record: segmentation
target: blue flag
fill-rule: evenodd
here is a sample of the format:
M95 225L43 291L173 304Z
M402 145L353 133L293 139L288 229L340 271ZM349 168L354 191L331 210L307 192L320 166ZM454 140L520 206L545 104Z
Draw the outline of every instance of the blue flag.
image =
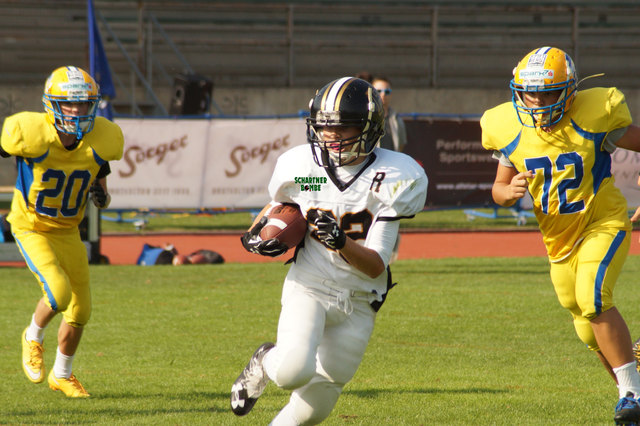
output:
M87 14L89 41L89 48L90 74L99 85L101 94L103 100L100 105L97 114L112 120L113 116L112 107L110 103L116 96L116 93L111 74L108 61L104 49L95 17L93 4L93 0L87 0Z

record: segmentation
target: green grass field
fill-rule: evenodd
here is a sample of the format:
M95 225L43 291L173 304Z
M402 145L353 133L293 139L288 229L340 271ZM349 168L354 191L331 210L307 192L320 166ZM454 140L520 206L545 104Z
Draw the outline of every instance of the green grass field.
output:
M122 213L120 221L114 221L119 217L115 211L105 211L102 216L108 219L102 221L102 229L104 233L164 232L199 232L237 230L244 230L251 224L253 218L251 212L218 212L210 211L201 213L191 212L160 212L130 211ZM534 217L527 217L524 224L518 222L517 218L511 209L500 208L496 211L491 208L478 208L473 210L482 214L490 215L497 214L498 218L491 218L467 215L464 209L425 210L417 214L414 218L401 221L400 226L404 229L412 229L430 231L455 230L475 231L480 230L538 230L537 223ZM147 221L143 229L136 229L132 221L138 219ZM630 217L636 209L629 210ZM639 228L640 224L636 224L635 229Z
M576 337L568 314L558 305L549 280L547 260L543 258L501 259L402 260L393 265L395 279L399 282L379 314L375 331L363 362L353 381L348 384L326 425L407 425L480 424L484 425L543 424L583 425L612 424L613 409L617 399L617 390L606 372ZM0 424L167 424L248 425L267 424L287 400L288 394L271 384L248 417L237 418L229 411L229 388L257 345L275 338L281 283L288 267L278 264L226 264L181 267L91 266L94 311L74 363L75 372L92 396L89 400L68 400L59 392L50 391L45 383L34 385L25 378L20 366L20 336L40 295L33 277L24 268L1 268L0 298L5 301L0 317ZM629 258L617 289L617 302L635 337L640 333L639 292L634 289L640 269L640 257ZM45 360L48 368L53 364L58 317L47 330Z
M201 232L206 231L244 230L251 224L253 218L251 212L215 212L211 211L202 213L190 212L159 212L131 211L122 213L120 222L115 220L119 217L115 211L107 211L103 214L102 229L104 233L117 232L138 232L132 221L137 219L147 221L141 232L176 231ZM498 218L488 218L476 216L469 217L463 209L429 210L418 213L414 218L401 221L401 228L409 228L425 230L441 230L445 229L458 230L503 229L533 230L538 228L535 218L529 217L525 224L518 225L517 219L510 209L499 208L497 212ZM484 214L494 214L494 209L488 208L473 209Z

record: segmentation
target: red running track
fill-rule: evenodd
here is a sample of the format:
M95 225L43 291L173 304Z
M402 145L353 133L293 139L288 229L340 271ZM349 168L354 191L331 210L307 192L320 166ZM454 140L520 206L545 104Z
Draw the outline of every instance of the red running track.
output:
M546 254L540 233L536 231L496 231L492 232L401 232L398 259L436 259L450 257L512 257L545 256ZM226 262L241 263L270 262L284 262L286 255L281 258L273 258L247 253L240 243L240 233L234 234L218 233L214 234L163 234L143 235L133 234L119 235L111 234L102 236L101 250L113 265L135 265L144 243L160 246L171 242L181 254L188 254L199 249L215 250L223 256ZM640 255L640 231L633 231L630 254ZM24 262L2 262L2 266L24 266Z
M513 257L546 256L546 252L541 235L538 231L500 232L402 232L400 241L398 259L443 258L454 257ZM107 256L112 264L135 264L142 249L144 243L160 246L170 242L182 254L188 254L198 249L208 249L216 251L222 255L226 262L248 263L257 262L282 262L286 256L275 259L248 253L244 250L240 242L240 233L236 234L181 234L127 235L102 235L101 252ZM633 232L630 254L640 254L639 232Z
M526 257L547 255L539 231L499 231L497 232L402 232L400 241L398 259L481 257ZM109 258L111 264L121 265L135 264L144 244L159 246L170 243L182 254L188 254L199 249L208 249L216 251L221 254L227 263L284 262L286 255L280 258L270 258L248 253L243 248L240 242L240 234L214 233L216 234L180 234L124 235L110 234L101 236L101 252ZM633 231L630 255L640 255L640 231ZM23 262L2 262L6 266L23 266Z

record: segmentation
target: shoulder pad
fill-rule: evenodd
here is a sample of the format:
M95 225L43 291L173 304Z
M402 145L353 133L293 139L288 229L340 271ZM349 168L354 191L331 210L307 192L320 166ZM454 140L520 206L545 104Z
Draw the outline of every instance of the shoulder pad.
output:
M596 133L603 132L607 132L619 128L628 126L631 122L631 116L623 93L615 87L607 88L598 87L578 92L575 101L571 108L571 117L580 128Z
M512 141L518 134L521 130L522 126L518 119L514 108L512 102L506 102L486 111L483 115L480 121L480 125L482 130L482 144L485 149L492 150L498 150L502 148Z
M85 135L84 140L90 144L99 157L106 161L118 160L122 158L124 146L124 137L121 128L115 123L103 117L96 117L92 131Z
M34 158L39 157L45 154L56 139L56 134L55 129L48 121L45 113L27 112L21 112L5 118L0 139L0 143L4 151L13 156L18 156L28 158Z

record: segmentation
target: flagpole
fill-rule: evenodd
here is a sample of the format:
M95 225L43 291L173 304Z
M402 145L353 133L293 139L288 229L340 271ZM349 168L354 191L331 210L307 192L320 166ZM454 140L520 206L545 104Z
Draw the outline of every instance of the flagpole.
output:
M100 93L102 98L97 110L97 115L112 120L112 112L110 102L115 96L115 92L108 63L99 32L95 16L94 8L92 0L87 0L88 43L89 65L89 73L94 79L99 86ZM87 239L90 263L96 264L103 262L104 257L101 253L101 231L100 210L92 203L88 203L86 212L87 226Z
M93 0L87 0L87 17L88 25L89 47L89 71L91 76L95 78L95 46L96 42L95 37L96 31L95 24L96 26L93 4Z

